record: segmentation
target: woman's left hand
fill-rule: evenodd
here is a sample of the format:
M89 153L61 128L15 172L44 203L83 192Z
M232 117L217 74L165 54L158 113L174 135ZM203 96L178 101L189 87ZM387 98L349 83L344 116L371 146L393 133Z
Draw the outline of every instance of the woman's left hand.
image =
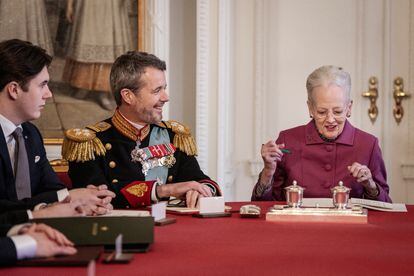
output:
M370 169L365 165L363 165L357 162L355 162L350 166L348 166L348 169L351 175L356 178L359 183L367 181L372 180L372 175Z

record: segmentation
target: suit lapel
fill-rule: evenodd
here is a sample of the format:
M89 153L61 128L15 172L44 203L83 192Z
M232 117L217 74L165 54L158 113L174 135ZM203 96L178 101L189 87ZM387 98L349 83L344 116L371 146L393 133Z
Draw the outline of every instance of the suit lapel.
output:
M1 161L3 165L3 172L0 172L4 174L4 179L5 183L4 184L6 188L8 195L9 198L15 198L16 194L14 185L15 185L14 175L9 154L7 145L2 128L0 127L0 155Z

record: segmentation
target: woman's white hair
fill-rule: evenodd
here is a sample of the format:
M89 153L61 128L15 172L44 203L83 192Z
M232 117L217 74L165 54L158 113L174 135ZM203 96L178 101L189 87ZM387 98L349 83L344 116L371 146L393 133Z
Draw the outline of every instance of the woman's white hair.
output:
M315 87L322 86L326 87L331 85L335 85L342 88L346 92L346 96L348 101L350 100L351 80L349 73L344 70L340 67L329 65L324 66L320 67L313 71L308 77L306 82L306 86L308 97L309 102L313 103L312 92Z

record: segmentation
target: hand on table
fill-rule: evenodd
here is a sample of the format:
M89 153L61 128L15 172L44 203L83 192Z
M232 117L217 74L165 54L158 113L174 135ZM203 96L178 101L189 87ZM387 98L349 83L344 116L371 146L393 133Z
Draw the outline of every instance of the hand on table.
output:
M50 227L44 224L33 224L24 229L24 234L28 235L35 239L37 244L36 247L36 257L48 257L58 255L72 255L77 252L72 242L66 238L67 237L57 230Z
M38 210L32 211L33 217L34 218L38 218L59 217L63 217L84 216L85 214L85 207L82 203L82 202L78 200L74 201L70 201L69 197L62 202L60 202L49 205L44 208Z
M168 184L157 186L157 193L160 198L171 197L183 197L189 191L196 191L202 195L206 197L212 196L211 191L207 186L198 182L194 181L188 181L186 182L181 182Z
M113 209L111 204L111 200L116 196L112 191L108 190L107 186L105 185L96 186L92 185L88 185L87 188L81 188L70 190L69 193L72 200L77 200L81 201L84 205L84 209L87 215L100 215L104 214Z
M197 191L193 190L188 191L185 196L186 198L186 203L187 207L191 208L195 208L199 206L199 199L203 197L212 197L212 193L210 188L206 185L202 184L204 186L203 188L207 194L207 196L204 195Z

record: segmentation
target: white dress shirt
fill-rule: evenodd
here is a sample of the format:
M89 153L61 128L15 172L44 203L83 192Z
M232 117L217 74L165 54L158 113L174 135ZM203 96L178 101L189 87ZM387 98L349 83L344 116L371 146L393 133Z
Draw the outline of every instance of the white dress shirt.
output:
M11 228L8 232L7 235L13 242L16 248L17 258L19 260L28 258L32 258L36 256L37 243L35 239L29 235L24 234L20 235L18 234L22 227L29 225L30 224L19 224L21 225L16 225Z

